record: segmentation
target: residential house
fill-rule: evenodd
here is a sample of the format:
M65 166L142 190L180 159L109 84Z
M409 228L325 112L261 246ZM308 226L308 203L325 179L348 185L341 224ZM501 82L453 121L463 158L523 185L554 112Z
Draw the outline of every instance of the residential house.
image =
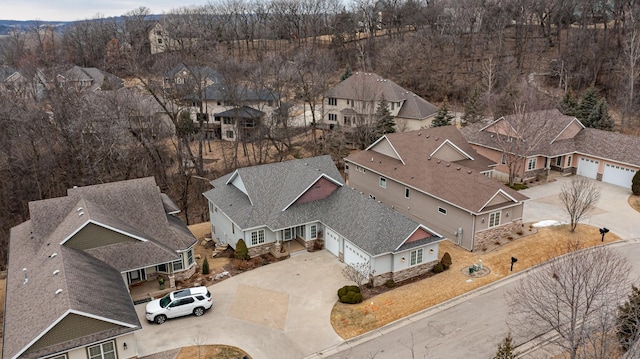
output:
M196 271L192 248L197 241L182 222L175 215L179 210L165 194L161 193L153 177L68 189L67 196L31 202L29 208L31 219L11 229L3 333L3 358L134 358L138 356L134 334L141 326L128 290L130 285L160 276L166 277L171 286L178 279L188 277Z
M24 70L19 70L15 68L7 66L0 66L0 91L9 91L21 97L26 97L38 100L41 100L47 96L47 88L48 82L45 75L40 69L36 69L31 74Z
M165 74L164 83L166 87L175 90L177 96L182 98L187 105L192 119L199 129L201 120L203 130L207 138L216 138L234 142L240 138L246 139L257 135L252 129L263 128L254 122L258 120L263 122L271 119L278 108L279 100L279 95L265 89L251 88L243 84L238 86L229 86L222 75L210 67L204 66L188 66L184 64L180 64ZM226 123L220 122L222 118L226 119ZM241 116L236 119L234 115ZM251 121L247 122L250 116ZM247 135L252 132L251 136Z
M75 66L62 74L56 75L56 80L59 85L71 86L80 91L103 91L116 90L122 88L124 85L124 81L116 76L95 68L86 68Z
M438 110L435 106L413 93L403 88L392 81L373 73L356 72L348 78L342 81L326 92L323 100L324 118L322 126L331 129L341 125L348 132L359 126L367 125L374 126L377 107L383 99L387 102L389 111L395 120L397 132L402 132L429 127Z
M349 264L368 263L374 284L381 285L390 279L398 281L429 271L438 259L438 242L444 238L434 231L392 210L356 190L346 187L330 156L321 156L271 164L242 168L211 182L214 188L204 193L209 202L209 207L212 236L217 243L227 244L235 248L240 238L245 242L252 257L270 252L277 256L288 246L287 241L297 241L310 249L323 246L342 261Z
M490 178L495 164L477 153L467 142L455 126L444 126L402 133L386 134L364 150L345 158L348 184L404 215L450 238L465 249L473 251L484 243L521 225L525 196Z
M575 117L564 115L556 109L528 113L524 115L513 115L502 117L489 123L476 123L463 128L462 132L471 145L482 155L499 163L495 168L495 175L503 180L508 178L510 160L521 162L511 168L518 169L515 174L518 179L524 181L547 176L551 170L567 174L575 174L620 186L630 189L633 176L640 168L640 152L638 148L640 141L638 137L609 131L587 128ZM510 141L517 141L531 144L521 153L513 153L510 149L519 147L504 146ZM521 125L523 118L528 123L526 127Z
M196 46L198 39L196 38L183 37L175 36L175 34L170 34L160 22L157 22L148 29L148 36L150 47L150 53L153 55L169 51L176 51L182 49L190 48Z

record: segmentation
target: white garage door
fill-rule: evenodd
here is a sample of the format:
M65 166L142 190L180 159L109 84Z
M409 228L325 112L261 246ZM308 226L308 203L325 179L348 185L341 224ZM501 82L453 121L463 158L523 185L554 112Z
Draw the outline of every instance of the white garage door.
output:
M598 169L599 165L599 161L587 158L580 157L577 169L577 175L578 175L594 179L598 178L597 177Z
M369 261L369 259L367 255L346 241L345 240L344 262L348 264L352 264L365 263Z
M326 229L326 236L325 245L326 249L336 256L336 257L339 256L339 237L336 232L327 228Z
M631 188L632 179L636 171L633 169L628 168L611 164L605 164L602 180L604 182L609 183L627 188Z

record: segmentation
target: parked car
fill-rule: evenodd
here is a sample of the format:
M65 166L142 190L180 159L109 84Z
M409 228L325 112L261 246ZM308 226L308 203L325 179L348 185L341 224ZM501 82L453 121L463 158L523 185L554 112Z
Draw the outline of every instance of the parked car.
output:
M203 315L205 311L211 308L213 304L211 294L205 286L200 286L171 292L159 299L153 300L146 305L146 319L157 324L161 324L165 322L167 318L173 318L193 314L197 316Z

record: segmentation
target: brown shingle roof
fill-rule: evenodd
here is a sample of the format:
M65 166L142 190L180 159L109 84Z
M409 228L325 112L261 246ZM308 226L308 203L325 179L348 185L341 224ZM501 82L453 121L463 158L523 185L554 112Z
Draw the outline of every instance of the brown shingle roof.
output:
M481 158L464 139L454 126L447 126L418 131L384 135L405 162L390 157L372 150L366 150L349 156L346 160L388 177L447 202L471 212L476 213L482 212L486 204L498 193L503 193L517 201L522 201L529 198L481 174L476 170L472 169L457 162L448 162L429 156L447 139L473 158Z

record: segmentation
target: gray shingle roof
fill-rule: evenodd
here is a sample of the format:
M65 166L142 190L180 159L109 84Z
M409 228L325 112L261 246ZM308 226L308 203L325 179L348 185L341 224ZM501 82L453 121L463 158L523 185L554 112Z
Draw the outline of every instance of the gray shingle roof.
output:
M413 93L403 88L392 81L384 78L374 73L367 73L357 72L348 78L342 81L326 92L325 97L378 102L383 98L389 102L403 102L401 109L398 113L398 117L421 120L433 115L438 111L437 107Z
M336 231L373 256L395 251L417 228L419 224L386 207L382 204L352 189L344 187L341 177L329 155L240 169L233 173L212 181L214 188L203 194L224 212L239 226L245 230L252 228L266 226L273 231L319 220ZM322 176L329 179L341 186L327 198L306 203L289 205ZM226 184L230 178L238 179L242 180L248 196L231 184ZM433 242L443 239L434 235L429 240Z
M113 323L120 323L121 327L82 337L25 355L29 358L50 354L129 332L140 328L132 302L120 272L174 260L178 258L176 251L190 248L197 241L180 220L166 213L160 190L152 177L71 189L65 197L29 202L31 220L12 228L10 238L4 330L3 358L11 358L24 349L50 326L71 310L100 318ZM109 228L114 228L147 240L119 243L91 249L83 252L59 244L74 232L91 222ZM27 268L28 282L23 285L23 268Z
M373 150L366 150L350 155L346 160L393 179L473 213L478 213L483 211L486 204L500 191L518 201L526 201L527 197L498 182L483 175L477 169L466 167L467 160L452 162L443 161L435 157L430 159L430 155L447 139L475 159L482 158L464 139L454 126L445 126L416 131L385 135L405 163ZM492 162L484 159L479 167Z
M242 107L230 109L226 111L219 113L215 114L216 117L226 117L237 118L250 119L259 118L265 114L265 113L261 111L248 106L242 106Z

